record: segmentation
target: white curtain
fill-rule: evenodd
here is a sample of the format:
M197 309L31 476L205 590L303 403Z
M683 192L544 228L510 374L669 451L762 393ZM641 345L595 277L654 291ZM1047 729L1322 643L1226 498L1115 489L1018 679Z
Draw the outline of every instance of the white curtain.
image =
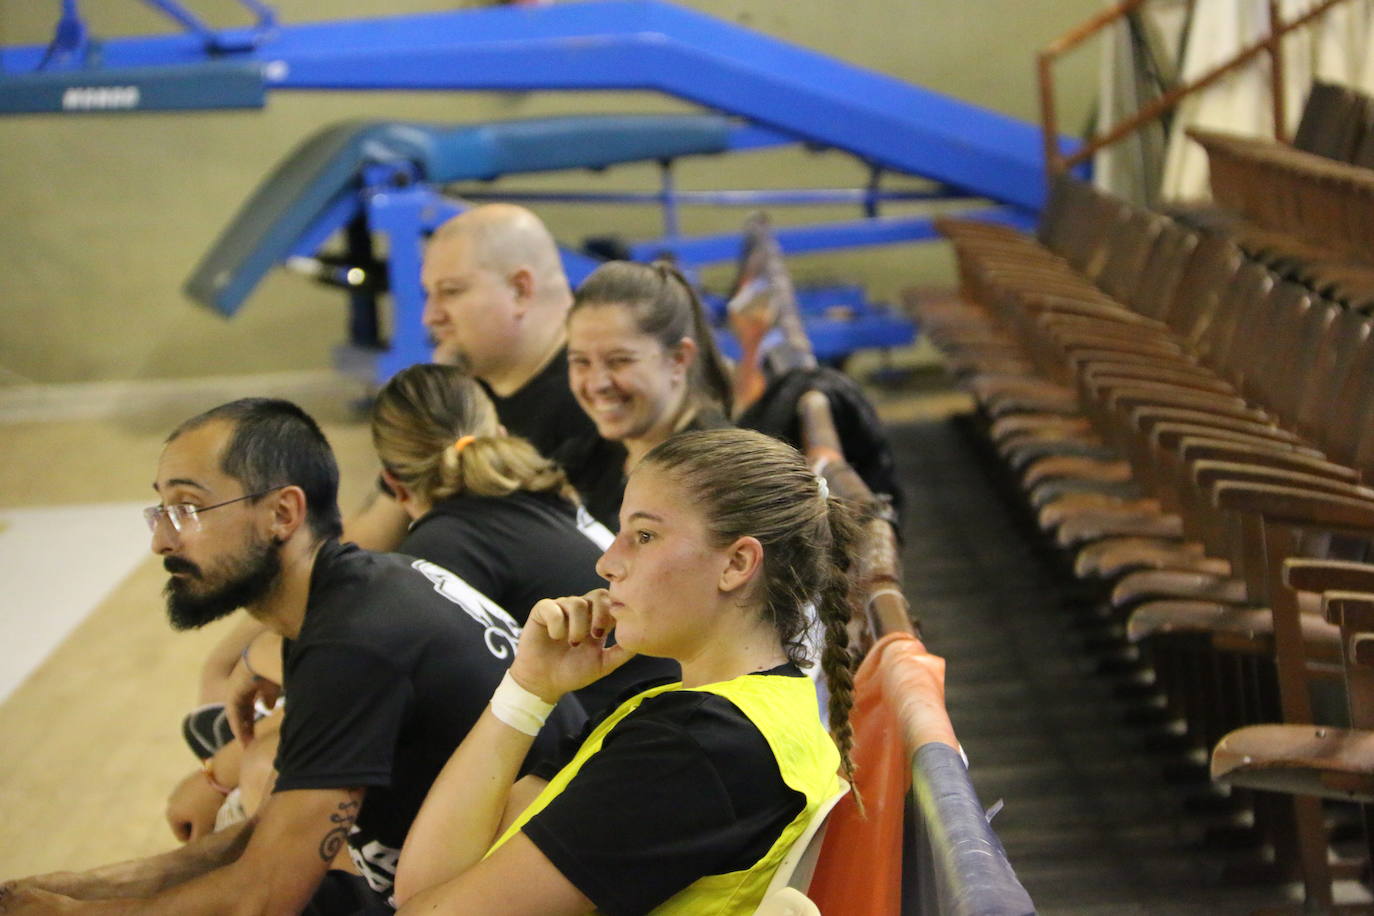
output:
M1133 30L1130 21L1120 20L1106 31L1100 45L1097 127L1099 133L1131 116L1160 95L1159 83L1141 70L1144 54L1153 54L1155 66L1166 80L1176 75L1180 45L1188 17L1189 0L1158 0L1141 8L1137 28ZM1099 151L1094 158L1094 183L1099 187L1134 203L1152 207L1159 203L1159 180L1167 138L1161 123L1156 122ZM1148 36L1148 51L1142 47L1141 39Z
M1195 126L1255 136L1273 136L1269 55L1260 54L1248 65L1184 100L1175 110L1160 181L1160 195L1165 202L1203 201L1209 197L1206 154L1183 134L1188 127ZM1285 105L1288 135L1296 127L1313 78L1343 84L1374 94L1374 0L1353 0L1329 10L1316 22L1290 35L1284 43ZM1267 0L1194 0L1178 65L1178 79L1190 83L1270 33ZM1134 64L1120 33L1104 42L1099 98L1103 126L1134 108L1122 105L1129 93L1121 88L1135 85ZM1101 185L1138 200L1133 189L1150 184L1148 172L1126 177L1126 170L1148 168L1137 142L1119 152L1099 156L1095 165L1102 172ZM1158 33L1171 41L1184 34L1176 2L1155 2L1144 7ZM1280 0L1284 20L1292 20L1314 7L1319 0Z

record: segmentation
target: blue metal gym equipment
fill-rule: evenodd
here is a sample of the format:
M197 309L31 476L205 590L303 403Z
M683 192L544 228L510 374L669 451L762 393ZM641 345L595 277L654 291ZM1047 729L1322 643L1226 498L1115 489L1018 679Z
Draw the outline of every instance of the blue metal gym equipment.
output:
M379 346L374 296L388 287L393 297L393 335L374 367L378 379L429 355L421 325L420 248L424 235L463 206L438 190L443 183L650 159L664 163L664 186L657 194L616 197L623 202L658 202L664 206L665 236L630 245L629 254L642 259L667 251L688 269L737 257L740 236L681 237L676 212L682 203L795 203L848 200L863 207L861 219L778 229L775 236L785 253L935 239L930 217L881 216L881 203L901 198L986 198L967 214L1028 228L1045 198L1042 143L1036 127L699 13L656 0L596 0L535 7L501 7L360 20L283 25L261 0L238 0L255 21L248 27L213 29L175 0L143 0L182 28L180 34L101 40L91 37L74 0L66 0L50 44L0 49L0 114L110 112L262 106L268 90L655 90L724 114L668 118L559 118L485 125L350 124L328 129L305 142L250 198L186 284L191 296L231 315L271 266L288 263L350 290L354 308L350 339L365 346ZM846 152L865 164L872 177L866 189L688 194L672 187L670 163L682 155L725 154L786 144ZM900 194L880 189L887 171L934 181L935 191ZM893 345L908 341L914 330L903 320L873 312L891 324L868 335ZM853 349L839 326L828 330L813 316L807 327L841 354ZM347 242L343 256L320 254L319 248L338 230ZM570 278L576 282L595 262L569 254ZM374 235L386 236L388 255L384 267L372 256ZM552 199L608 200L606 195L560 194ZM550 199L506 193L504 199Z

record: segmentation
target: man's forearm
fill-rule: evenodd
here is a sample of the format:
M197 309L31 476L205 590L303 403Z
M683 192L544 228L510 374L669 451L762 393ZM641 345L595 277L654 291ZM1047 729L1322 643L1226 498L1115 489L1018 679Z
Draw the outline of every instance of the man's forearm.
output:
M168 853L110 865L83 872L60 872L28 878L25 883L78 899L86 900L148 897L236 861L253 834L252 820L206 836Z

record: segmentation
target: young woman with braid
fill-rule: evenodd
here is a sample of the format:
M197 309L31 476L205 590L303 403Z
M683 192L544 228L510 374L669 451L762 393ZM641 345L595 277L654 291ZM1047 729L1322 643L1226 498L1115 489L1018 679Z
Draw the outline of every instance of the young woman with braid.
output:
M829 494L795 449L757 432L726 429L676 434L646 455L628 477L618 536L597 565L610 587L583 595L542 601L532 610L507 678L431 790L402 850L395 887L402 913L754 913L784 854L851 770L848 714L854 690L847 632L858 521L846 505ZM516 769L553 701L621 664L638 652L673 658L682 664L682 681L642 691L590 726L580 747L547 782L536 773L515 782ZM800 638L807 604L815 604L826 629L821 664L830 683L830 736L817 719ZM607 649L605 639L612 629L620 643Z
M566 440L552 456L563 466L593 517L614 530L626 475L651 448L680 430L728 427L732 393L729 370L717 347L701 302L687 280L671 265L612 261L598 267L577 290L568 319L568 383L579 405L595 424L597 434Z
M431 561L457 575L523 623L536 602L549 595L581 593L604 585L596 570L597 559L613 538L610 532L586 513L562 470L523 439L505 434L492 404L477 382L452 365L415 365L398 373L379 391L372 413L372 437L387 481L412 523L397 552ZM577 692L578 699L589 712L597 712L626 691L649 680L677 677L677 667L668 660L644 658Z

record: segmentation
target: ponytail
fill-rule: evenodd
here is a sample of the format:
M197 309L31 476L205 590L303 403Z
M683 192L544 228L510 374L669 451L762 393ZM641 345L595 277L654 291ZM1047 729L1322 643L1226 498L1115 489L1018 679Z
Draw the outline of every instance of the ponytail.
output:
M703 402L715 407L728 417L733 411L733 387L728 365L716 342L714 333L707 318L705 307L696 290L677 267L666 261L656 261L653 266L663 275L665 284L675 282L684 291L689 302L692 328L690 336L697 345L698 354L693 370L692 395L700 408Z
M517 437L498 435L494 436L476 436L462 449L447 448L441 454L436 476L429 491L419 490L431 502L438 502L465 493L477 496L503 497L518 491L556 493L573 502L577 502L564 472L552 461L541 456L528 441Z

